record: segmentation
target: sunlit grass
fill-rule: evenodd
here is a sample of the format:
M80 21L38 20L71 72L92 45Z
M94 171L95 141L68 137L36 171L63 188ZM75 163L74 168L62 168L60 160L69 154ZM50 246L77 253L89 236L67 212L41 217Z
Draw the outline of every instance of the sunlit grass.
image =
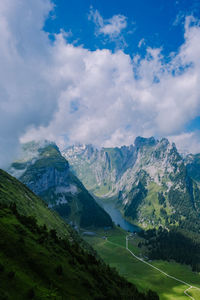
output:
M113 267L117 269L119 273L132 282L136 284L140 291L146 291L150 288L159 294L161 300L183 300L190 299L183 292L189 287L167 277L159 272L146 265L135 258L125 249L125 240L126 232L118 228L109 232L108 233L108 239L104 240L101 236L97 237L88 237L87 240L95 249L102 258ZM159 261L153 261L152 264L165 272L190 284L195 286L200 287L200 274L192 272L191 267L173 262ZM143 255L142 250L136 246L139 240L137 237L137 241L133 242L134 243L129 242L129 248L137 255ZM200 299L199 292L193 288L190 292L193 297L196 300Z

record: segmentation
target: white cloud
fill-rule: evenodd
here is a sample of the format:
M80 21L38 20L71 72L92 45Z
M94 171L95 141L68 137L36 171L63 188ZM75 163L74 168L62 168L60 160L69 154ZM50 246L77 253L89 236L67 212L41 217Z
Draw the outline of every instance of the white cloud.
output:
M90 9L89 20L95 21L94 22L96 26L96 34L102 34L106 36L109 36L111 39L119 37L121 33L127 26L127 18L123 15L120 14L116 15L109 19L103 19L98 10L94 10L92 6Z
M1 166L15 155L19 138L24 141L43 138L56 141L61 146L74 143L93 143L97 145L113 146L132 143L135 135L177 136L181 135L185 124L194 118L199 114L200 100L200 28L198 23L190 23L191 19L187 18L185 25L185 41L176 55L172 56L170 63L165 63L161 54L161 49L155 49L147 48L146 58L136 57L132 58L120 50L113 53L107 49L92 51L67 43L63 32L55 36L55 42L50 42L46 33L42 30L44 21L52 6L49 0L9 0L0 4L0 66L0 162ZM193 151L195 147L188 143L187 147ZM197 135L193 135L193 141L197 140Z
M112 18L107 20L107 24L100 28L100 32L106 35L115 36L119 35L123 29L125 29L127 26L126 17L122 15L114 15Z
M56 91L48 89L49 82L47 80L45 74L48 73L48 66L51 49L47 34L41 30L45 19L49 12L53 7L49 1L45 0L19 1L8 0L0 2L0 67L1 65L0 74L0 164L4 165L8 159L12 159L17 147L18 139L30 124L38 125L39 124L48 124L48 121L54 111L57 104L55 100L56 95ZM40 108L45 106L45 110Z
M144 44L145 46L145 39L143 38L139 41L138 46L138 48L141 48Z
M191 152L194 153L200 153L200 132L198 131L194 131L196 132L188 132L190 133L185 132L180 134L176 136L171 136L169 137L170 141L175 142L175 143L177 147L182 153L186 154Z
M200 29L197 25L190 27L188 18L185 29L185 42L180 49L178 54L173 57L170 63L164 64L160 49L147 48L147 56L143 59L133 60L122 51L112 53L108 50L99 50L92 52L88 50L74 47L68 44L59 36L54 46L56 50L56 55L62 63L62 79L70 77L72 81L71 87L63 90L59 98L59 108L48 128L44 130L43 137L50 133L49 138L55 138L66 133L70 143L79 142L111 145L128 144L135 135L173 135L181 132L184 125L190 120L197 116L200 103L199 72L200 74L199 61L200 56L197 45L200 40ZM57 79L61 71L56 62L56 69L53 73ZM73 102L78 103L75 112L70 112L70 108ZM185 67L192 63L192 67ZM136 72L138 79L135 78Z

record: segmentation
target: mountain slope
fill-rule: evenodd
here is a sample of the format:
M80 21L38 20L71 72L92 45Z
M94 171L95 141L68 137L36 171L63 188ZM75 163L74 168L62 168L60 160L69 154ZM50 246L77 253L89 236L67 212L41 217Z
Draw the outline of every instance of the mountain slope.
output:
M25 184L35 193L44 199L50 208L55 210L68 222L76 226L87 227L93 226L97 227L112 226L112 221L110 217L95 201L75 175L71 173L68 162L66 160L61 154L57 146L52 143L46 143L42 146L38 143L31 142L31 143L24 145L23 159L12 164L9 172L20 179L19 180Z
M81 248L78 243L68 238L62 239L58 238L55 230L48 231L46 227L37 225L35 218L24 216L19 213L13 204L10 208L4 204L0 203L0 283L0 298L4 300L38 299L86 299L90 300L99 299L134 299L143 300L158 299L157 295L149 290L147 296L137 291L136 287L118 275L117 272L111 269L101 261L97 260L94 256ZM18 190L16 185L16 190L13 190L19 203L22 199L18 199ZM9 202L4 194L4 203Z
M200 183L200 154L190 154L186 157L185 161L187 169L187 171L190 177L195 180L199 185Z
M159 141L152 138L147 138L137 137L134 144L128 147L124 146L120 148L109 148L95 149L92 145L80 146L72 146L63 151L63 154L69 162L72 167L74 172L83 182L86 187L95 195L102 198L110 198L115 199L116 205L124 214L128 218L143 227L166 226L170 224L179 224L185 220L189 227L189 220L198 221L199 217L200 201L198 184L188 175L188 170L183 159L177 150L175 145L164 138Z
M51 210L49 210L46 204L43 200L38 197L23 184L13 177L4 171L0 169L0 204L8 205L12 204L16 204L18 210L22 215L29 216L35 216L37 220L39 225L47 224L46 225L48 229L55 229L61 237L69 236L69 227L58 215L58 214Z

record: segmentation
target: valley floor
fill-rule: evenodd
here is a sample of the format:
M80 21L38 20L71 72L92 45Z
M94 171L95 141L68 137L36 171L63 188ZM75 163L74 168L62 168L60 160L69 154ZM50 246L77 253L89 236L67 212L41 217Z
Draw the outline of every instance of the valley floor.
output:
M121 229L117 228L106 232L98 232L96 236L87 236L85 238L95 249L102 258L113 267L117 269L119 273L125 277L131 282L135 283L140 290L143 291L150 289L156 291L159 295L161 300L181 300L192 299L196 300L200 299L200 274L192 272L191 267L174 262L156 261L149 262L144 256L141 249L137 246L140 239L134 235L128 240L128 248L127 250L126 238L127 232ZM192 286L197 288L189 288ZM145 260L148 263L144 263ZM166 276L166 274L171 276Z

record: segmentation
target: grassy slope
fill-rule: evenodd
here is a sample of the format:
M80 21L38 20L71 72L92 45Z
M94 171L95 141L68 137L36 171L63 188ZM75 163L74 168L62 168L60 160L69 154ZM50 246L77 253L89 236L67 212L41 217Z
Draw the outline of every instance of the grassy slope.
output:
M149 299L138 293L134 286L128 286L127 282L110 269L104 264L98 261L92 256L83 251L77 244L70 244L67 239L65 242L48 233L45 229L31 224L28 219L22 222L19 216L14 214L10 208L1 207L0 212L0 233L1 237L0 242L0 298L5 300L38 299L67 299L71 300L78 299L88 300L99 299L130 299L130 295L135 295L134 299L138 299L145 300Z
M53 228L57 231L60 236L65 236L68 232L68 225L54 212L48 209L48 208L44 201L31 192L26 186L19 182L19 181L2 170L0 170L0 203L10 204L11 203L16 203L18 209L20 213L27 216L31 215L36 217L39 225L46 224L49 229Z
M116 267L120 274L124 276L131 282L135 283L142 292L147 289L151 289L155 291L159 294L161 300L172 300L177 299L179 300L190 299L184 295L184 290L188 287L171 279L170 279L148 266L134 258L125 248L125 237L126 233L122 230L116 229L115 230L108 232L108 242L99 237L88 237L87 240L95 249L103 259L113 267ZM152 264L169 274L198 287L200 287L200 275L191 271L190 267L173 262L155 261ZM139 240L132 242L132 245L129 241L129 247L136 255L140 255L141 251L137 246ZM200 292L196 290L191 290L190 293L196 297L195 300L200 299Z
M160 213L161 208L163 208L163 205L159 204L158 197L158 192L164 191L164 189L156 184L157 183L151 183L148 187L148 193L146 198L144 199L142 204L139 209L141 213L141 215L145 216L148 219L152 221L153 218L154 223L152 224L148 223L144 225L143 223L138 223L141 227L150 228L158 227L161 225L165 225L165 220L164 216ZM172 209L169 204L168 200L166 199L165 203L166 205L165 210L167 214L169 217L172 213ZM159 222L157 221L160 220Z
M58 216L48 209L42 200L36 196L28 189L14 178L3 171L0 171L0 299L8 300L35 299L69 299L67 300L84 299L90 300L99 299L143 300L158 299L155 297L145 296L137 291L136 287L130 284L113 270L106 265L95 258L92 251L84 250L79 246L83 244L80 238L73 239L69 234L68 227ZM39 227L35 222L33 218L27 216L32 215L32 211L38 220ZM47 231L50 229L55 228L63 239L57 237L55 230ZM14 205L9 209L9 204L17 203L18 213ZM47 228L43 226L42 225L47 222ZM22 214L26 214L25 218Z

